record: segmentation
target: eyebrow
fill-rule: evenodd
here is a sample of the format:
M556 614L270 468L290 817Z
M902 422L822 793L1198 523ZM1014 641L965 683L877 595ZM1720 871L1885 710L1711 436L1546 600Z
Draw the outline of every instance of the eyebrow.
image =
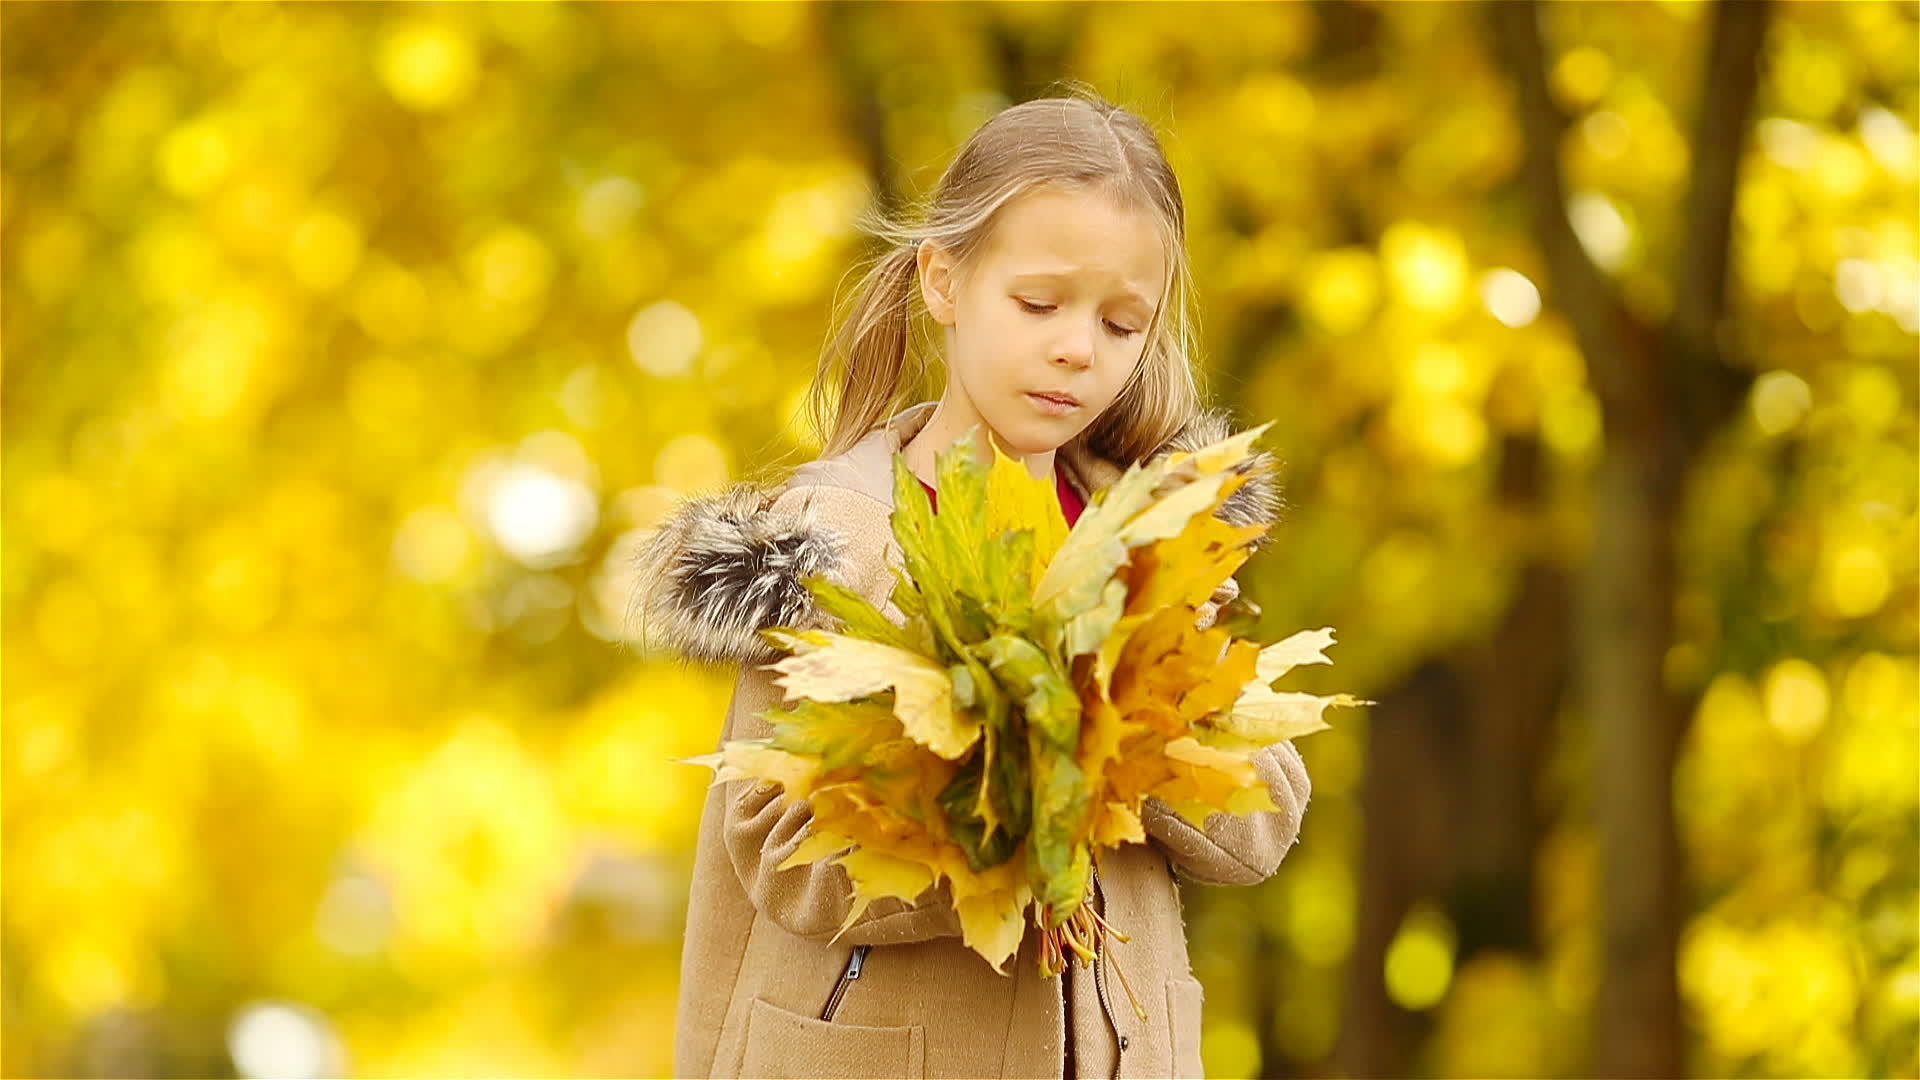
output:
M1013 275L1010 280L1014 281L1033 280L1042 280L1057 281L1069 279L1072 275L1064 272L1030 271ZM1155 304L1143 294L1130 288L1123 291L1123 297L1145 306L1149 312L1155 310Z

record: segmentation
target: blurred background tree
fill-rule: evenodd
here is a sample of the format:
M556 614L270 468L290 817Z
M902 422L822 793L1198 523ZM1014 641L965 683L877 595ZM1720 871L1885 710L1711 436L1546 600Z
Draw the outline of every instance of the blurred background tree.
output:
M1189 940L1209 997L1203 1048L1210 1075L1915 1076L1920 1030L1916 452L1918 18L1909 2L1656 3L360 5L54 3L0 6L0 229L4 229L4 846L0 1066L8 1075L666 1075L686 882L706 773L669 760L714 748L729 675L636 655L622 637L623 555L677 498L812 457L798 408L843 272L868 250L850 226L861 206L924 195L965 135L999 108L1078 76L1158 125L1187 193L1210 383L1239 417L1286 431L1289 516L1243 577L1269 637L1307 625L1341 629L1338 685L1382 702L1301 743L1316 785L1301 841L1273 880L1252 889L1188 888Z

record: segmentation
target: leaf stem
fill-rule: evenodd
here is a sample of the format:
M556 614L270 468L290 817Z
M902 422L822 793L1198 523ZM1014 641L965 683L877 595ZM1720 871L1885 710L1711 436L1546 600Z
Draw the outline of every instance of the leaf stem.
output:
M1088 908L1088 912L1092 920L1097 923L1101 930L1123 943L1130 941L1130 936L1120 932L1115 928L1096 911Z
M1108 949L1107 954L1114 973L1119 979L1138 1018L1142 1021L1148 1021L1148 1016L1146 1011L1135 994L1118 963L1113 960L1113 951Z

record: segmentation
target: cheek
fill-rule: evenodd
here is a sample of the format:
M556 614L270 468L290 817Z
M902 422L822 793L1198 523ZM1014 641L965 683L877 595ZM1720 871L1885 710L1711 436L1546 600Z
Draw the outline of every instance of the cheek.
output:
M1021 328L1019 324L993 305L983 303L963 308L958 310L955 330L958 338L969 350L992 362L997 361L1005 350L1005 345L1017 340Z
M1031 354L1034 347L1029 327L1018 320L997 312L976 313L972 322L964 324L960 337L964 351L968 354L970 366L980 371L1016 375L1025 370L1023 360Z
M1109 402L1118 397L1120 393L1143 361L1143 349L1137 346L1127 345L1122 348L1114 358L1114 362L1107 366L1103 374L1102 388Z

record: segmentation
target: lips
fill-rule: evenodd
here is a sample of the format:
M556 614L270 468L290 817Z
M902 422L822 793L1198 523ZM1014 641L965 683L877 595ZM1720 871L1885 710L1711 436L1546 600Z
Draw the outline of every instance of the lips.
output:
M1055 401L1066 405L1075 406L1081 404L1078 399L1069 394L1061 392L1029 392L1034 396Z

